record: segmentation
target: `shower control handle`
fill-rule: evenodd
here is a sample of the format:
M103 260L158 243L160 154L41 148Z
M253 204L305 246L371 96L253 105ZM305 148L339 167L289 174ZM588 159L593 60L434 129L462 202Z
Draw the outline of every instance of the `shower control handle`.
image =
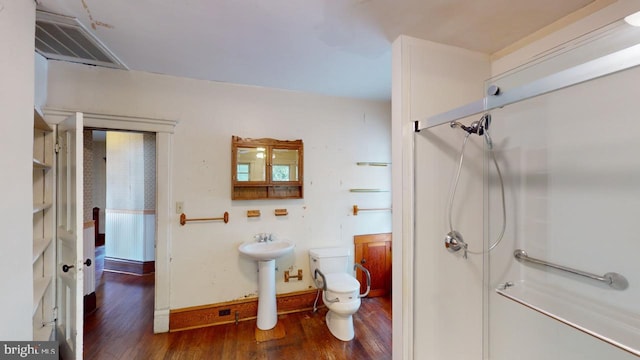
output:
M450 231L445 238L445 247L451 252L458 252L459 250L463 250L463 258L467 259L467 245L464 241L460 233L454 230Z

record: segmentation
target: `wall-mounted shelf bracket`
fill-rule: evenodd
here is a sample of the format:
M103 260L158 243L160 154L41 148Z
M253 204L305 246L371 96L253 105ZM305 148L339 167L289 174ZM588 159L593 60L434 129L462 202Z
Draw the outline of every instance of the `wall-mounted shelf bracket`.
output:
M353 205L353 215L356 216L357 216L359 212L366 211L390 211L393 209L391 208L360 208L356 205Z

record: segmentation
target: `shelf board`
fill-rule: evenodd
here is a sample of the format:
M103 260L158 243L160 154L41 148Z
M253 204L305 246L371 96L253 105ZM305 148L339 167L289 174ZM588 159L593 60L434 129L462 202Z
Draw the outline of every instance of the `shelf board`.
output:
M536 284L529 281L520 281L505 289L499 288L495 291L506 298L583 332L612 345L636 355L640 356L640 318L637 314L615 308L601 301L588 299L560 291L556 288L550 288L541 284Z
M51 208L52 204L50 203L34 203L33 206L33 213L35 214L43 210L45 210Z
M39 239L34 239L33 244L33 263L35 263L37 259L38 259L51 243L52 239L50 238L37 238Z
M359 193L368 193L385 192L389 192L389 190L375 189L357 188L353 188L349 190L350 192Z
M47 289L52 281L52 276L44 276L46 277L39 278L34 280L33 306L33 310L32 315L36 312L39 305Z
M50 169L51 167L51 165L44 163L39 160L34 158L33 161L33 165L34 169Z
M392 163L384 162L357 162L356 164L359 166L375 166L384 167L392 165L390 164Z
M51 127L46 123L42 114L36 109L34 109L34 128L45 131L49 132L53 131Z
M299 199L303 198L302 191L302 185L281 185L246 185L234 186L232 190L232 200L247 200L270 199Z

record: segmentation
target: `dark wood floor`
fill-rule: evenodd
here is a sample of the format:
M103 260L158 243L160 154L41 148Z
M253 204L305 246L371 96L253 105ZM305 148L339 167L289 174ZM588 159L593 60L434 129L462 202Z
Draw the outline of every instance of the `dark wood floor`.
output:
M138 276L97 271L97 294L98 310L85 318L84 337L84 359L279 359L295 360L320 359L391 359L391 298L365 298L359 311L354 316L356 338L349 342L343 342L333 337L329 332L324 321L326 309L322 308L316 313L304 312L279 316L279 323L283 325L287 336L279 339L262 342L256 341L255 332L256 320L173 333L153 334L153 313L154 275Z

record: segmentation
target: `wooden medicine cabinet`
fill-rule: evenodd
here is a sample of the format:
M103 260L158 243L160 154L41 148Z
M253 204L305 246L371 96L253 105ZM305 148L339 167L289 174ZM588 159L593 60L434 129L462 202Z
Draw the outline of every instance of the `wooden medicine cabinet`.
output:
M279 140L268 138L254 139L232 136L232 200L277 199L298 199L303 198L303 140Z

